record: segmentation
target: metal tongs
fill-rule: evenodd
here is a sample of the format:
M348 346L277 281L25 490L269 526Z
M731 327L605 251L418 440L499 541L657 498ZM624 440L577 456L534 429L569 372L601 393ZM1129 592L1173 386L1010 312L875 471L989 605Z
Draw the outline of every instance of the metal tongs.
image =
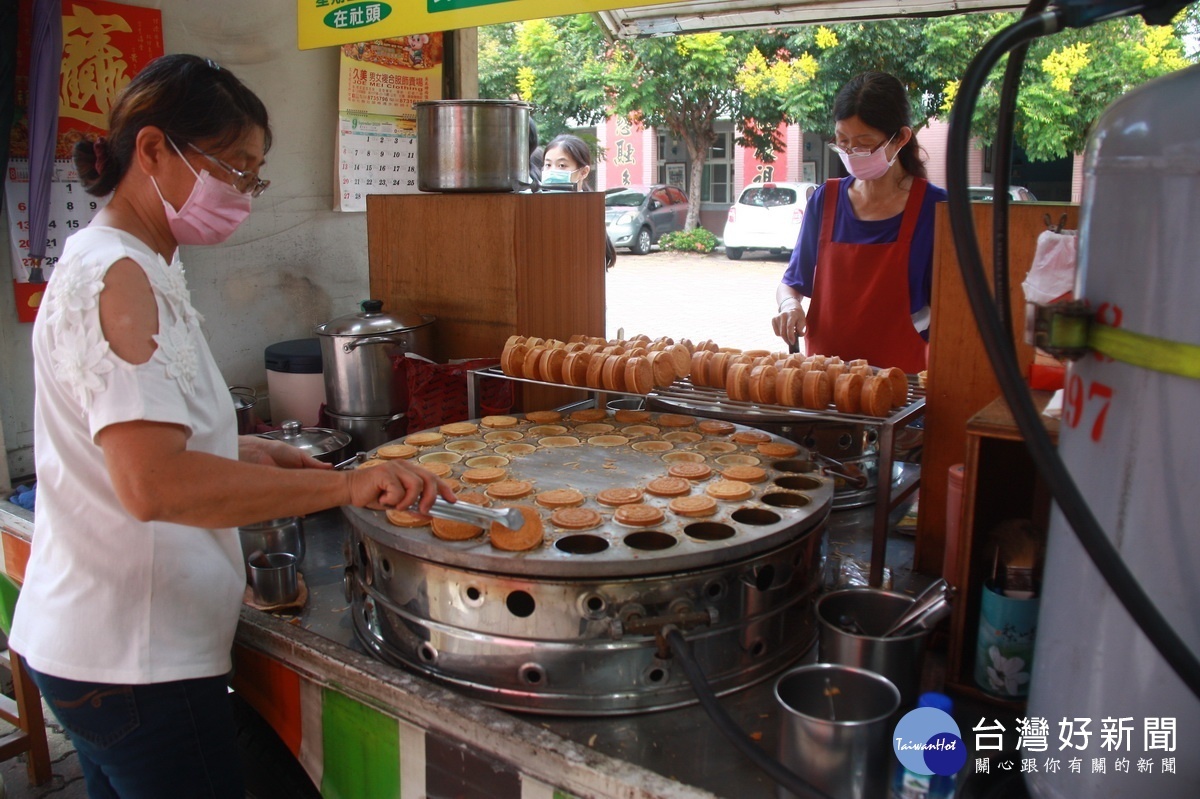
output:
M516 507L493 509L479 506L464 502L451 503L438 496L427 514L433 517L462 522L485 528L496 522L511 530L518 530L522 528L526 519ZM336 465L335 469L344 469L361 462L366 454L361 452ZM420 513L415 504L410 510Z
M949 603L954 591L943 578L939 578L919 594L914 601L885 631L881 637L903 636L930 629L950 612Z
M495 522L511 530L520 530L523 526L526 520L518 508L514 507L492 509L465 502L451 503L438 496L428 513L433 517L462 522L485 528ZM412 509L416 510L415 504Z

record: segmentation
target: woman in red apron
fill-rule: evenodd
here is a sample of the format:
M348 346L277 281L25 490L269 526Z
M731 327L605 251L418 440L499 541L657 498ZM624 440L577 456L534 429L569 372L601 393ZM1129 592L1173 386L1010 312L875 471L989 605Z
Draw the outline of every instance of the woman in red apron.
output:
M893 76L871 71L853 79L839 93L834 104L835 142L830 145L852 177L828 182L809 199L799 240L777 292L780 313L772 320L775 332L791 345L803 334L807 353L865 360L878 367L898 366L911 375L924 369L931 289L934 213L935 204L946 199L946 191L927 182L912 124L910 105L904 86ZM801 303L811 297L807 315Z

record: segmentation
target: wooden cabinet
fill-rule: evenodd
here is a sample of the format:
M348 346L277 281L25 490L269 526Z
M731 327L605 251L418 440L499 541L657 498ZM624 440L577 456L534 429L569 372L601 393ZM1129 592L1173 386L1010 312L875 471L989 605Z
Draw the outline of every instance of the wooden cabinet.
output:
M946 685L957 692L997 702L1005 701L979 690L974 681L975 655L982 587L992 573L994 552L987 546L989 534L999 523L1016 518L1031 519L1043 533L1047 530L1051 499L1034 466L1010 411L1003 399L997 399L971 418L965 426L966 452L961 523L956 562L947 566L946 580L957 589L950 625L950 638L947 660ZM1051 396L1050 392L1034 392L1035 404L1041 412ZM1059 425L1057 420L1042 416L1048 432L1056 441Z
M606 233L603 198L601 193L490 194L480 193L368 196L367 215L370 290L372 297L384 300L385 309L407 309L435 315L435 359L440 360L499 356L507 337L514 334L564 339L575 333L605 337L605 284L604 251ZM572 395L532 397L533 391L554 391L535 387L525 395L528 410L570 400Z
M930 336L921 491L914 568L922 573L941 574L943 566L948 470L952 465L963 462L966 443L965 425L969 419L1000 393L965 293L949 224L948 205L942 204L937 207L932 314ZM1055 222L1066 212L1068 229L1077 227L1077 207L1063 204L1017 203L1009 207L1009 292L1011 316L1018 359L1024 370L1033 361L1033 348L1025 344L1023 335L1025 304L1022 283L1032 263L1038 235L1046 229L1043 217L1048 214ZM992 203L972 203L972 212L989 282L992 278Z

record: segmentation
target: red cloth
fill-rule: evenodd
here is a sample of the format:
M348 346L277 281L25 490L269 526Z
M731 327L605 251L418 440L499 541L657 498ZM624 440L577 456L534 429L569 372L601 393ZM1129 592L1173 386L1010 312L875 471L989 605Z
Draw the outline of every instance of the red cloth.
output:
M909 309L908 282L909 253L927 184L924 179L914 179L896 242L884 244L859 244L833 241L832 231L839 193L836 179L827 183L812 296L805 334L807 353L841 357L847 361L861 358L878 367L899 367L912 375L926 369L926 343L914 327Z
M397 359L397 368L404 371L409 394L407 414L407 432L413 432L467 419L469 411L467 404L467 373L472 370L497 365L500 360L493 358L477 359L451 364L437 364L414 358L401 357ZM512 381L490 377L480 382L480 404L483 415L503 414L511 411L514 401Z

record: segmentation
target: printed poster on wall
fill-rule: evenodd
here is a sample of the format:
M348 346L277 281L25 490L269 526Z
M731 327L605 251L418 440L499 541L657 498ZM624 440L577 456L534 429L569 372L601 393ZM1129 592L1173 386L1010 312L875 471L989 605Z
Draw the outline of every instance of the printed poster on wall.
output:
M84 193L71 159L75 142L104 133L108 111L118 92L152 59L163 54L161 11L95 0L64 0L63 5L63 48L59 95L59 115L46 238L46 256L41 265L41 281L29 279L39 277L29 256L29 135L27 111L30 101L31 1L21 0L19 21L16 86L16 117L10 135L10 153L5 182L5 207L8 215L13 279L19 321L33 322L43 288L61 254L64 241L70 234L87 225L105 201Z
M339 92L337 183L339 194L337 208L343 211L366 211L366 195L417 193L416 115L414 102L441 99L443 51L442 33L431 33L346 45L342 47Z

